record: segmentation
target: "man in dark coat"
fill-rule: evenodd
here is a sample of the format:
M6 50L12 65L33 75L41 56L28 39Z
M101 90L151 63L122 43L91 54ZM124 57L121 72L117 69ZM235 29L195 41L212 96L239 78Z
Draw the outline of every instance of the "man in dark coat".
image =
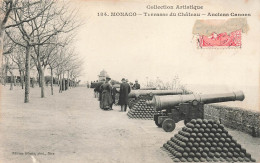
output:
M137 90L140 89L140 83L139 85L138 80L136 80L134 86L133 84L133 89Z
M128 100L128 95L131 91L130 85L127 83L126 82L126 81L123 77L122 82L120 85L120 90L119 94L120 92L119 99L119 105L121 105L121 111L122 111L126 112L127 108Z

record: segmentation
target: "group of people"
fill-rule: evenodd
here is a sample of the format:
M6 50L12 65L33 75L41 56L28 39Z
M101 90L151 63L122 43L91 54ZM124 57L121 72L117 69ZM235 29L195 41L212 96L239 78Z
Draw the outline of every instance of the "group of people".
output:
M115 82L111 82L111 78L108 76L104 79L99 83L95 86L94 92L98 92L99 95L98 98L100 102L100 108L104 110L113 110L112 107L114 106L112 105L116 103L115 97L116 99L116 94L119 93L119 99L118 103L121 107L121 112L126 112L128 103L128 95L131 91L131 89L136 89L140 89L140 85L136 79L135 83L132 88L131 87L128 83L127 79L123 78L122 77L122 82L120 85L120 90L118 91L115 86Z

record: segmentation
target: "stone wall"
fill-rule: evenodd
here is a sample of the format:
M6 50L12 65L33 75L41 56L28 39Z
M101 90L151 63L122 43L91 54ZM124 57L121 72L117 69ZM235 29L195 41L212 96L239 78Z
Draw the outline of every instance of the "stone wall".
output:
M218 105L211 104L209 105L204 105L204 118L207 119L211 119L218 120L224 125L229 128L235 129L249 134L255 137L260 137L260 113L241 109L241 108L230 107Z

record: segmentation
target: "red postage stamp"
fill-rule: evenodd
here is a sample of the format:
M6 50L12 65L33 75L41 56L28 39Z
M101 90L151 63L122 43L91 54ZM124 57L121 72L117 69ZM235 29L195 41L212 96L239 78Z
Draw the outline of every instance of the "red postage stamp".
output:
M209 37L204 35L200 35L199 38L199 46L202 47L216 47L220 46L237 47L241 47L241 30L237 30L237 31L232 32L229 34L226 33L226 32L218 34L216 33L212 33Z
M196 36L197 42L197 46L200 48L219 48L223 47L224 48L226 47L241 48L242 44L242 33L246 33L248 31L248 27L247 22L245 18L231 18L233 19L213 20L215 19L205 20L197 20L194 25L193 30L193 35L194 33L197 37Z

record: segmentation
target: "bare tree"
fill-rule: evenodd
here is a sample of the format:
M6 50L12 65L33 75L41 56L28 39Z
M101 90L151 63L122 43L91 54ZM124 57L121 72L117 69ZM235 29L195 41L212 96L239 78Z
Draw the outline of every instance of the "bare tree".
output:
M43 66L47 65L48 53L42 53L42 48L52 44L52 39L56 36L61 33L65 33L70 32L77 28L80 24L76 24L74 21L75 12L71 12L70 14L65 14L68 9L66 5L56 4L56 0L42 0L33 7L27 4L30 1L22 1L22 4L28 7L24 7L17 9L13 9L14 15L11 19L17 24L18 24L16 29L20 34L21 40L15 40L12 35L10 31L6 30L7 36L16 44L25 48L26 55L25 70L25 103L29 101L29 96L30 74L30 56L33 56L31 51L33 47L35 55L35 64L39 73L41 77L42 83L44 83L44 68ZM41 97L44 97L44 84L42 84L41 91ZM24 19L29 20L20 24ZM45 62L47 64L41 64Z
M0 65L2 68L1 75L1 81L3 84L3 65L2 67L3 62L3 48L4 42L3 44L4 36L4 31L9 28L16 27L23 24L23 23L28 22L36 18L44 12L48 7L48 5L45 9L44 7L39 9L41 11L34 15L30 17L24 17L18 21L12 21L12 23L10 24L8 24L9 21L12 17L10 16L15 14L11 12L14 10L23 10L26 8L34 7L34 6L39 4L43 0L36 0L32 1L26 0L28 1L22 0L4 0L0 2Z

